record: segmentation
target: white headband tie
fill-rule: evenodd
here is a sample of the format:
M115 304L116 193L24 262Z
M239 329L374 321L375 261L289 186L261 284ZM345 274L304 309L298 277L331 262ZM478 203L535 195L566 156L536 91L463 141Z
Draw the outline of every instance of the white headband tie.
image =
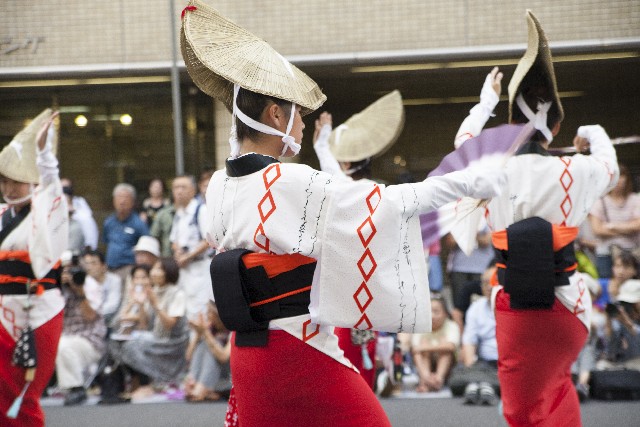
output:
M526 103L521 93L516 98L516 103L522 112L529 120L529 122L533 124L534 128L540 131L545 137L549 143L553 140L553 134L547 126L547 114L553 102L539 103L537 105L537 113L533 112Z
M294 137L290 135L296 111L296 104L292 101L290 116L285 133L259 122L254 120L242 112L237 105L237 97L239 92L240 86L234 83L234 92L232 118L232 124L230 134L229 143L231 147L230 158L237 158L240 153L240 145L237 138L236 117L246 125L255 130L270 135L281 136L284 144L280 156L284 156L288 148L292 151L294 156L300 153L301 145L296 142ZM293 70L290 64L285 58L278 54L290 75L295 78Z

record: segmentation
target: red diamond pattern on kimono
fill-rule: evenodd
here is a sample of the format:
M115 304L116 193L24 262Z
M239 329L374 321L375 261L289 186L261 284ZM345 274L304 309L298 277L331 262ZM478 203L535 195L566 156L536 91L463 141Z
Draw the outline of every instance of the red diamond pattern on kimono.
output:
M271 214L276 210L276 206L271 192L267 190L267 192L260 202L259 201L258 208L259 212L262 223L265 223ZM267 201L269 203L269 207L266 213L263 212L263 207Z
M560 181L565 192L569 190L573 183L573 179L571 174L570 173L566 168L560 177Z
M266 236L264 230L263 223L259 224L254 234L254 243L259 247L269 253L270 249L270 244L269 240Z
M316 336L319 332L319 325L315 325L315 328L314 330L309 333L307 332L309 326L310 328L310 325L314 325L311 321L310 318L303 323L303 327L302 336L303 342L306 342Z
M277 162L271 166L267 168L263 174L263 178L266 189L269 189L281 176L280 166Z
M363 314L359 320L354 327L355 329L368 330L372 328L372 325L366 314Z
M360 271L365 281L368 281L376 269L377 268L377 264L374 259L369 248L367 248L357 264ZM369 268L366 272L364 264L365 260L369 260Z
M366 248L377 231L370 216L358 227L357 232L364 247ZM365 235L366 232L368 232L368 236Z
M15 314L11 309L4 307L3 308L3 315L4 319L11 323L15 322Z
M586 286L582 278L580 278L578 284L579 292L579 297L577 300L573 310L574 315L577 315L585 311L585 309L584 305L582 301L582 298L586 291Z
M567 193L567 195L561 204L561 209L564 216L565 220L567 219L572 209L572 202L570 197Z
M381 194L380 189L378 185L376 185L372 191L367 197L366 202L367 200L367 205L369 209L370 214L373 214L377 208L381 199Z
M353 297L356 302L361 313L364 313L366 309L373 299L373 297L365 283L367 282L362 282L362 283L356 292ZM366 298L362 304L361 302L361 296L364 292Z
M571 198L569 194L569 190L573 183L573 178L568 168L571 163L571 158L563 157L558 158L565 164L565 168L559 179L560 183L564 190L566 194L566 196L561 203L560 208L563 214L564 218L562 225L566 225L566 221L571 212L572 208L572 202Z

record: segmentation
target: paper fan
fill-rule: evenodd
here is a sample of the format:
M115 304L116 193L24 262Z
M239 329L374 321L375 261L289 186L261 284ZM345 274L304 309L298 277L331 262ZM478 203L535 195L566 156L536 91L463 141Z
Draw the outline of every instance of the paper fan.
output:
M531 124L522 125L503 125L493 128L483 130L478 136L468 140L459 148L445 157L436 169L431 172L428 176L439 176L452 172L466 169L470 167L497 168L502 168L510 156L516 153L523 143L528 141L534 130ZM478 208L485 206L486 201L465 197L441 207L435 212L420 217L424 246L429 245L446 234L451 233L462 251L468 255L474 250L477 244L476 235L483 216L483 210Z
M466 141L462 146L446 156L437 167L427 176L441 176L450 172L462 170L472 166L498 167L502 167L507 158L514 154L521 145L529 139L532 134L533 129L530 124L524 125L519 124L515 125L503 125L493 128L483 130L479 135Z
M394 90L376 101L360 112L354 115L343 124L333 130L329 141L330 149L336 160L352 162L364 160L368 158L381 155L389 149L400 135L404 124L404 111L400 91Z
M228 109L232 110L234 83L250 91L293 102L301 106L301 114L306 114L319 108L327 98L314 81L277 52L266 42L222 16L215 10L199 0L192 0L184 11L180 38L183 57L188 71L195 84L204 92L224 103Z

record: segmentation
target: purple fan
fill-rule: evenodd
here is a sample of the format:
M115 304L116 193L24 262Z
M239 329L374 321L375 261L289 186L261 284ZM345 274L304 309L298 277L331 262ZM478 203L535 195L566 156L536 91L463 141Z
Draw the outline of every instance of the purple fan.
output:
M479 160L484 156L501 153L507 155L514 154L521 145L528 140L532 133L533 129L531 125L514 125L506 124L493 128L485 129L477 136L466 141L462 146L446 156L438 166L427 176L440 176L450 172L462 170L468 167L471 162Z

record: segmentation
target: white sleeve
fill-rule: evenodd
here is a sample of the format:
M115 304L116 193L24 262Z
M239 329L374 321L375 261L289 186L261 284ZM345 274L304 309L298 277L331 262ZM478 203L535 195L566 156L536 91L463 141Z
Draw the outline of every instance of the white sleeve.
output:
M317 140L314 145L314 149L319 160L320 164L320 169L324 172L326 172L332 175L345 175L342 170L337 160L333 156L329 147L329 140L331 132L331 126L327 124L324 124L321 129Z
M592 166L597 177L605 172L609 175L609 181L603 195L610 191L617 183L619 176L619 170L616 152L606 131L599 125L579 126L577 133L578 136L588 139L590 144L591 158L597 160Z
M417 198L421 203L420 214L426 213L439 208L450 202L454 201L466 196L476 199L488 199L500 195L506 183L506 175L504 170L492 168L468 168L464 170L452 172L442 176L430 177L419 183L413 184L403 184L414 186ZM391 186L386 189L389 189L402 186Z
M59 177L58 161L52 150L52 144L55 134L55 130L54 126L50 126L48 130L45 146L41 152L36 146L36 163L40 176L40 184L45 186L55 179Z
M53 127L49 127L45 147L41 150L36 149L36 164L40 175L39 184L33 192L32 203L33 226L29 236L29 251L32 267L35 277L39 279L45 276L57 262L68 247L69 225L67 201L63 195L62 188L59 178L58 161L52 150L52 140L54 136Z
M490 73L486 78L481 91L480 102L471 109L469 115L462 123L457 133L454 141L454 145L457 150L465 141L478 135L482 130L486 123L492 115L494 109L499 101L498 96L492 87L492 77Z

